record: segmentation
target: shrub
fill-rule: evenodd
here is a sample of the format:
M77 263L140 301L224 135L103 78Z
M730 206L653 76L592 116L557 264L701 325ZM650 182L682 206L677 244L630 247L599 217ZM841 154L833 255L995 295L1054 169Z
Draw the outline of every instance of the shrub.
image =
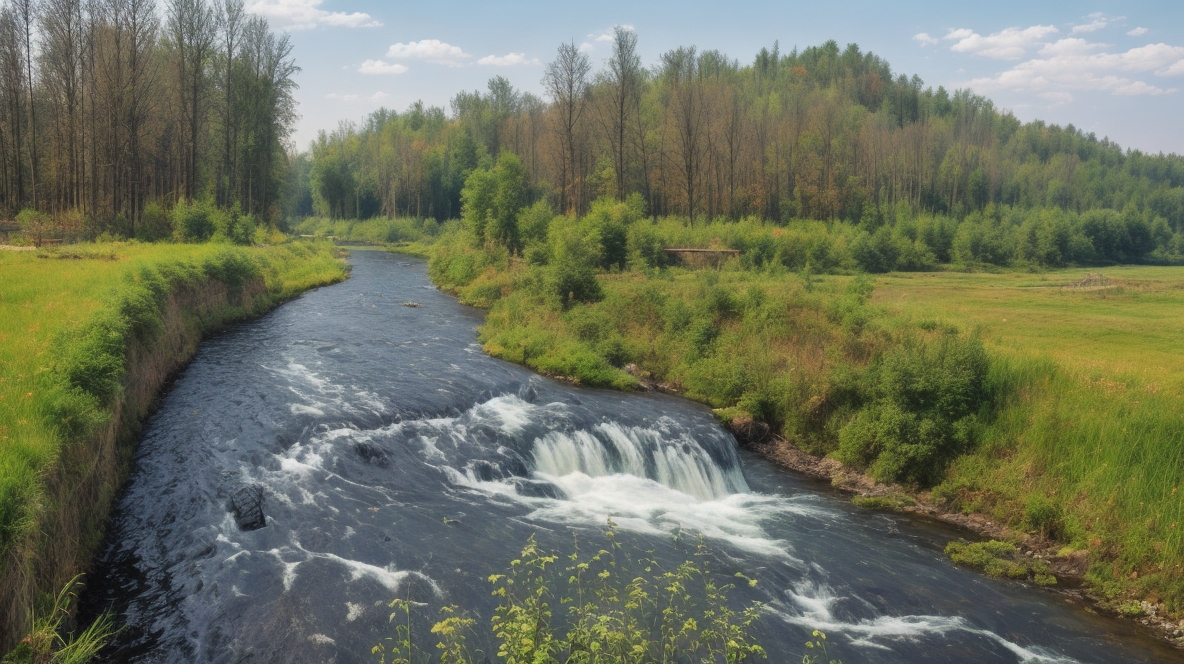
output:
M1037 494L1030 497L1026 502L1024 510L1024 526L1029 529L1049 539L1056 540L1062 538L1065 532L1065 523L1063 510L1059 505L1051 501L1045 496Z
M140 222L137 227L137 238L142 241L153 242L169 239L173 236L173 225L168 213L160 204L154 201L150 201L146 204L141 216Z
M658 268L666 266L665 242L654 226L646 221L629 226L627 241L627 253L636 266L643 268Z
M522 242L529 247L533 244L545 243L547 239L550 225L554 215L548 203L541 199L530 206L521 210L519 214L519 232Z
M988 361L980 339L973 337L961 338L945 335L931 342L912 341L885 353L869 368L862 391L868 404L840 432L839 457L845 462L869 470L876 479L928 486L939 480L948 462L973 443L977 423L975 415L987 397L986 385Z
M180 201L172 210L172 225L176 239L181 242L204 242L211 238L216 229L212 217L211 207L208 203Z
M244 245L250 244L257 225L254 216L250 214L243 214L237 204L229 209L220 209L209 205L209 217L214 228L214 232L211 238L213 241Z
M549 268L551 289L565 308L572 302L595 302L603 298L603 291L597 279L594 267L600 255L596 247L589 247L596 239L582 235L579 228L565 228L553 234L551 255Z
M54 230L52 220L50 216L42 212L32 209L27 208L20 211L16 216L15 221L22 231L38 245L50 233Z

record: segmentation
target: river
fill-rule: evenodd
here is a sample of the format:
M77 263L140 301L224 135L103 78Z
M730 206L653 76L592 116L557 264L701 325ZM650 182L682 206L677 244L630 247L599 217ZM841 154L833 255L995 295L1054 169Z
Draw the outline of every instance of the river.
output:
M503 571L533 533L544 547L570 552L573 530L594 543L611 516L626 546L670 564L685 560L687 547L671 536L681 531L702 535L720 572L741 572L759 581L738 598L768 603L755 631L773 663L799 662L812 629L827 631L833 655L847 662L1180 662L1180 654L1131 625L1091 615L1062 595L984 577L949 564L940 548L958 532L924 521L854 508L846 499L740 449L704 407L675 397L582 389L549 380L483 354L474 336L483 314L433 289L418 259L371 251L354 253L351 279L304 295L267 315L207 340L147 423L83 602L85 614L110 606L124 629L104 655L112 662L373 662L370 647L392 633L387 605L396 596L416 600L417 624L428 624L443 604L461 605L478 617L482 635L495 604L486 577ZM233 505L262 495L265 523L243 530Z

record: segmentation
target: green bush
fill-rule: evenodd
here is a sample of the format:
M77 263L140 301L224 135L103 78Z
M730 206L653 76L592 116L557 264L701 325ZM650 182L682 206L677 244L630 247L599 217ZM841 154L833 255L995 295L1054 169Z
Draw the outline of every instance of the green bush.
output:
M522 242L528 247L535 244L541 244L546 242L554 213L546 200L541 199L530 206L521 210L519 214L519 231Z
M973 443L977 424L976 414L988 400L987 380L988 360L980 338L944 335L932 341L913 341L885 352L869 367L862 389L865 406L840 432L839 457L846 463L869 470L879 480L929 486L939 481L949 461Z
M243 214L237 204L229 209L222 209L211 206L209 216L214 228L214 232L211 238L214 241L242 245L250 245L257 225L253 214Z
M137 226L137 239L148 242L154 242L169 239L174 235L173 222L168 213L160 204L154 201L149 201L142 212L140 222Z
M552 246L549 266L551 290L565 309L571 302L596 302L603 298L603 291L596 275L595 267L599 260L599 247L594 246L598 238L583 236L578 228L564 228L552 233Z
M208 203L180 201L172 210L172 224L176 239L181 242L203 242L209 240L216 230L212 217L211 207Z
M1046 538L1054 540L1062 539L1065 534L1065 520L1064 513L1061 507L1044 496L1036 493L1028 499L1024 508L1024 526Z

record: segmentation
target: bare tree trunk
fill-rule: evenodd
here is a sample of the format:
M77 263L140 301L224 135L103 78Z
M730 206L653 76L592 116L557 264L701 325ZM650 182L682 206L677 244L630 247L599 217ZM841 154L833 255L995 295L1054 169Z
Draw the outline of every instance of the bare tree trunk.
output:
M573 213L577 212L578 203L575 195L577 187L576 150L576 136L587 103L588 81L591 65L589 58L572 43L560 44L555 60L547 65L543 82L557 109L561 146L560 165L561 175L560 192L562 209Z

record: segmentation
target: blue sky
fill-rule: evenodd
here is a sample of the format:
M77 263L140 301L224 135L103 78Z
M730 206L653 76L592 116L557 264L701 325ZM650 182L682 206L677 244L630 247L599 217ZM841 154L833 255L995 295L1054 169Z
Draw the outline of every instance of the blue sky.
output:
M619 24L636 29L644 62L651 65L663 51L682 45L719 50L747 64L760 48L779 41L783 50L835 40L842 45L853 42L888 59L895 73L918 74L928 85L975 89L1024 120L1039 119L1078 126L1139 150L1184 153L1184 1L987 2L891 3L856 0L805 3L781 1L659 3L613 0L585 3L380 2L373 0L248 0L248 10L268 16L274 28L290 31L301 72L298 76L301 119L294 138L303 149L320 129L331 129L343 120L359 120L379 106L402 110L416 100L443 107L458 89L483 89L490 76L504 75L521 89L541 94L542 69L562 40L581 44L599 69L607 55L608 44L597 39Z

